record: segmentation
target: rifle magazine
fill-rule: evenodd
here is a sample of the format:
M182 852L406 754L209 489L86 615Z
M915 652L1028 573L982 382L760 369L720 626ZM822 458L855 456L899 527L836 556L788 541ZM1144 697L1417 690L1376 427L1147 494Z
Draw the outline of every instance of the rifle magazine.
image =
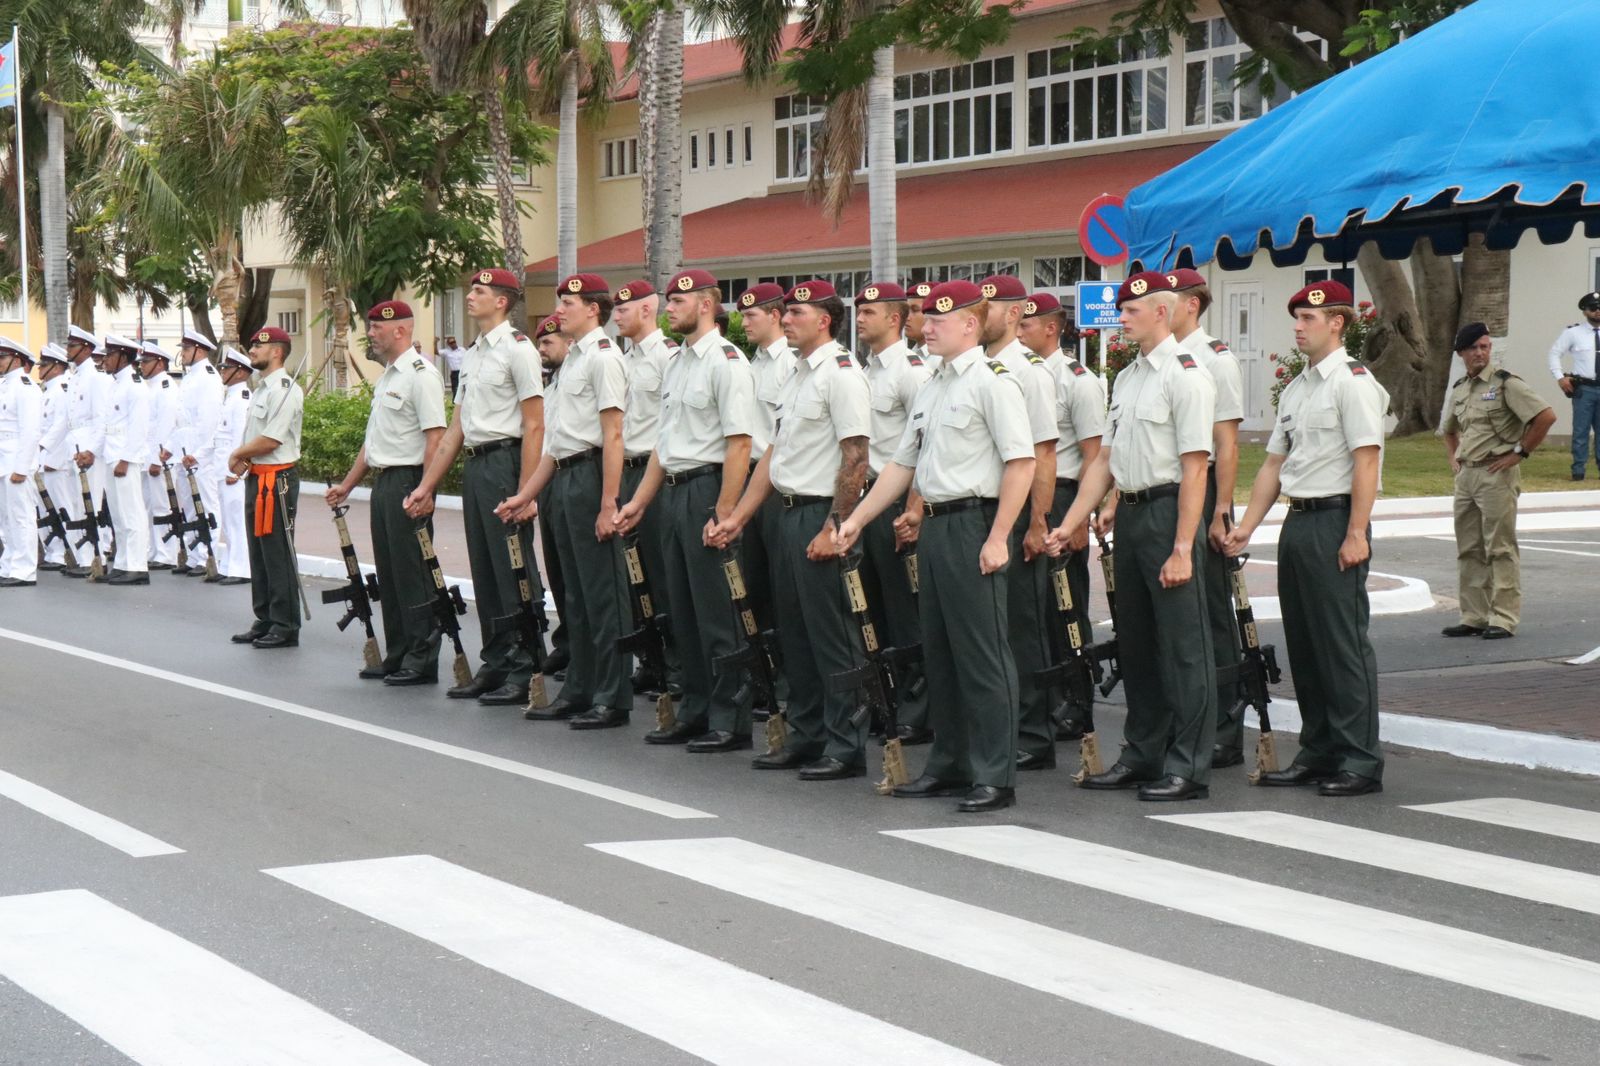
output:
M904 759L902 743L898 738L891 738L884 743L883 762L884 778L874 788L879 795L890 795L895 787L909 782L910 778Z
M786 743L788 731L784 715L780 712L769 714L765 726L765 737L768 747L767 754L775 754L781 751Z
M1080 768L1073 776L1074 782L1081 786L1088 776L1104 773L1103 760L1099 749L1097 735L1093 732L1086 732L1080 740Z
M1256 749L1256 767L1246 776L1251 784L1258 784L1263 774L1277 771L1279 767L1274 736L1270 731L1263 731L1259 736Z
M368 669L376 669L381 665L382 660L377 641L375 637L367 637L364 643L363 652L364 666Z

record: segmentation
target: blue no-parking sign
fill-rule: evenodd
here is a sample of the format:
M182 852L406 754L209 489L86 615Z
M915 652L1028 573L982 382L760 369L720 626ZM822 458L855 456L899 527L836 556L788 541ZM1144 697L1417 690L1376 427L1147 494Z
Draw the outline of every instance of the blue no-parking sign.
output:
M1104 329L1120 327L1120 314L1116 306L1116 295L1119 287L1117 282L1080 282L1076 284L1075 322L1078 328Z

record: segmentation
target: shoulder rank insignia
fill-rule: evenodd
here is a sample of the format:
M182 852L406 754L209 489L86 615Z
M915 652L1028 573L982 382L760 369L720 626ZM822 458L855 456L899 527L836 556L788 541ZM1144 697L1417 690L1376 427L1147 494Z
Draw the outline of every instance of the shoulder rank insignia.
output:
M163 377L161 384L161 386L164 390L171 387L171 379Z
M910 350L907 355L907 360L910 365L919 367L924 365L924 359L914 350Z
M216 374L216 370L214 366L208 362L203 364L204 366L204 371L209 374Z
M1349 364L1351 374L1360 376L1369 375L1370 371L1363 365L1356 363Z
M1219 354L1231 353L1229 347L1223 341L1214 339L1210 343L1211 350Z
M1075 376L1086 376L1088 372L1083 365L1075 360L1071 360L1068 365Z
M413 361L413 368L418 371L425 370L426 366L426 362L423 358L419 357Z
M514 339L519 342L527 342L529 339L527 335L519 331L514 330L512 334Z
M1010 373L1003 363L996 361L991 361L986 365L997 375L1006 375Z
M22 374L20 379L23 385L27 386L31 386L35 384L34 380L29 375L25 373Z
M249 399L251 394L249 388L242 389L242 398Z
M835 357L838 366L847 369L851 368L855 365L853 357L846 352L842 352Z
M597 347L604 349L612 347L611 341L607 337L603 336L598 341Z
M290 389L293 383L292 379L286 376L281 379L281 386L286 390Z
M1044 365L1044 359L1036 353L1030 352L1027 357L1029 362L1035 365Z
M1193 357L1186 352L1180 352L1177 357L1179 364L1186 369L1193 369L1197 367L1197 364Z
M1497 376L1503 381L1508 380L1515 376L1509 370L1502 369L1497 372Z
M725 356L729 360L735 360L743 358L743 353L735 346L724 342L722 346Z
M1452 390L1469 380L1468 376L1464 375L1453 382L1450 387Z

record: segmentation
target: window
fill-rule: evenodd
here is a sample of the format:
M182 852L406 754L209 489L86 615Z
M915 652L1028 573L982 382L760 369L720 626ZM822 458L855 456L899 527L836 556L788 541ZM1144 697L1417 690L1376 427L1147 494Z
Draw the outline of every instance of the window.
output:
M1186 42L1185 85L1185 126L1195 128L1238 123L1254 119L1289 99L1293 94L1280 82L1269 93L1264 93L1260 82L1237 86L1234 81L1236 69L1253 55L1224 17L1191 22ZM1298 37L1327 58L1327 42L1307 32L1297 31Z
M299 310L281 312L277 314L278 327L291 336L300 334L300 328L301 314Z
M977 281L995 274L1020 275L1020 261L1015 259L922 266L909 268L908 281L927 281L937 283L953 280Z
M1322 269L1308 269L1304 271L1304 284L1308 285L1329 280L1336 281L1344 285L1354 294L1356 290L1355 272L1353 268L1342 267Z
M689 172L697 172L701 169L700 156L700 134L692 131L689 135Z
M722 278L718 283L721 294L721 302L725 305L734 305L739 295L750 286L748 279L742 278Z
M1591 278L1592 286L1591 291L1600 291L1600 249L1591 249Z
M512 159L512 176L513 184L520 186L531 186L531 166L526 160ZM496 182L495 162L493 156L483 156L477 160L484 173L486 186L493 186Z
M774 101L776 162L775 173L777 181L806 179L810 174L811 149L820 132L825 106L821 98L797 94L778 98Z
M601 149L601 180L635 176L639 173L638 160L638 140L636 136L602 142Z
M1035 257L1033 261L1033 285L1035 289L1069 288L1081 281L1098 281L1103 277L1100 265L1082 256L1061 256L1057 257Z
M707 152L706 164L708 169L715 168L717 164L718 140L718 130L706 130L705 140Z
M896 165L911 166L1006 153L1012 151L1014 60L1009 56L896 76L894 85Z
M751 165L753 161L753 128L752 124L746 123L743 127L743 165Z
M1073 57L1068 46L1028 53L1028 147L1035 149L1145 135L1167 129L1168 62L1160 53L1158 36L1126 36L1115 44L1115 58Z
M23 316L20 295L5 299L0 299L0 321L7 322L23 322Z

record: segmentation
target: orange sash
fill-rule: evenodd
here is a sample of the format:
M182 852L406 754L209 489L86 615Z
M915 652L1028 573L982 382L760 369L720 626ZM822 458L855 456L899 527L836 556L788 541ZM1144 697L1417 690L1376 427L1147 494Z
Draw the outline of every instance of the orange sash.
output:
M279 472L293 468L295 463L285 464L250 464L250 473L258 478L258 485L254 511L254 535L260 537L273 534L276 499L276 477Z

